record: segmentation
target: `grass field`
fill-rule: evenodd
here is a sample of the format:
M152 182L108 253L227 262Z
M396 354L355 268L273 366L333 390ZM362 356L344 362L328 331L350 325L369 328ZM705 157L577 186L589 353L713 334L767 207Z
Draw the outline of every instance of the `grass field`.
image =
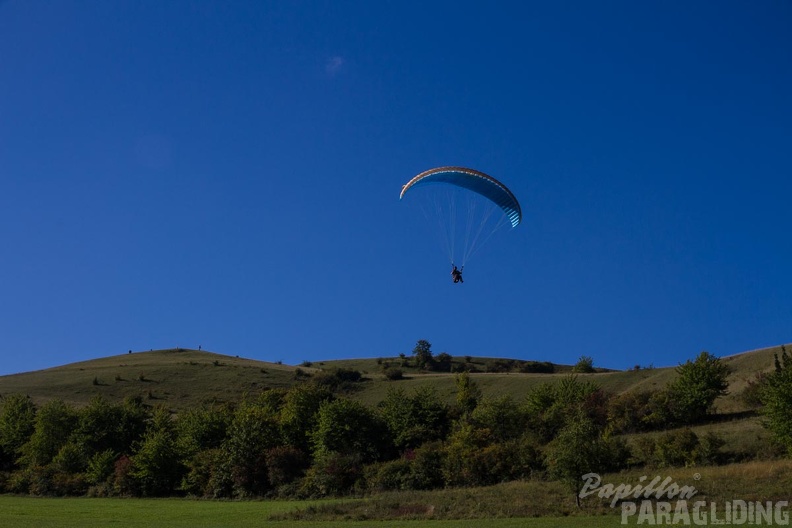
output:
M516 518L481 520L424 520L360 521L343 520L323 521L269 521L270 515L306 506L306 502L281 501L222 502L218 501L197 501L174 499L149 500L139 499L36 498L0 496L0 525L4 528L105 528L110 526L122 528L188 528L229 527L240 528L270 526L285 528L335 528L376 526L382 528L480 528L567 527L580 526L607 527L620 525L618 516L583 516L564 518Z

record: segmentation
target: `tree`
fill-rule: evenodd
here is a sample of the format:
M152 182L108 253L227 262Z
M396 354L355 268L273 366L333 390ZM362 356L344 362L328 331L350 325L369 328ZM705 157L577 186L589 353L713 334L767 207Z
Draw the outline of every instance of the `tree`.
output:
M526 432L527 414L513 400L509 395L496 398L486 398L471 412L471 421L478 428L488 430L496 442L503 442L517 439Z
M532 424L532 428L543 442L550 442L565 427L570 419L580 412L584 412L593 423L601 423L607 416L606 402L601 389L597 384L589 380L580 381L577 375L572 374L555 383L543 383L530 390L526 396L525 407L527 418Z
M310 433L315 427L319 409L323 402L334 399L332 392L324 386L313 384L306 384L292 387L285 396L279 415L280 428L285 443L307 452L310 450Z
M314 457L318 458L333 452L348 455L359 456L362 461L373 461L381 458L386 448L387 441L384 426L377 415L371 410L360 402L343 398L332 401L325 401L320 407L318 414L317 424L312 436Z
M694 361L689 360L676 368L678 376L668 387L670 398L674 401L676 418L679 423L694 423L699 421L711 412L714 401L717 397L728 394L728 383L727 379L731 371L729 366L722 363L721 359L703 350Z
M29 440L21 449L22 453L22 462L29 467L44 466L50 463L63 446L68 440L77 422L77 414L75 410L60 400L51 400L41 406L36 415L34 431Z
M425 340L419 340L413 350L417 367L423 369L431 369L434 363L434 359L431 350L431 344Z
M788 454L792 455L792 357L783 346L781 357L775 354L775 370L767 377L764 388L761 393L761 400L764 406L761 413L765 416L764 425L770 431L777 442L786 448Z
M584 413L579 411L572 416L550 445L547 452L547 464L551 475L561 481L575 496L576 504L580 508L580 498L578 492L581 482L581 477L587 473L602 471L603 447L601 440L601 431L591 419Z
M595 371L593 364L593 358L585 355L580 357L576 364L573 367L572 371L576 373L594 373Z
M176 424L179 450L183 457L187 459L202 451L219 448L224 440L230 423L231 413L227 408L219 407L211 407L209 408L199 408L191 409L181 414Z
M12 394L0 399L0 470L12 467L21 453L22 446L27 443L35 428L35 406L29 397L18 394Z
M445 352L442 352L434 358L434 369L441 372L451 372L452 368L452 363L453 359L451 355Z
M467 415L475 409L481 399L482 395L481 391L477 384L472 380L467 372L464 372L456 375L455 380L457 390L456 401L457 406L464 415Z
M237 408L228 430L228 435L222 446L223 455L230 468L230 477L234 484L234 491L241 496L252 494L263 494L269 487L266 462L266 451L282 443L276 411L267 405L258 405L254 403L244 402Z
M177 435L175 425L172 420L170 414L166 409L160 407L155 410L150 424L132 459L132 468L131 475L141 493L146 496L162 496L171 494L180 482L182 477L186 470L182 463L177 446Z
M402 388L390 388L384 400L379 403L378 410L380 415L385 423L394 444L400 450L416 448L424 442L441 439L445 436L450 425L447 405L441 401L435 389L431 387L423 387L414 391L413 395L407 395Z

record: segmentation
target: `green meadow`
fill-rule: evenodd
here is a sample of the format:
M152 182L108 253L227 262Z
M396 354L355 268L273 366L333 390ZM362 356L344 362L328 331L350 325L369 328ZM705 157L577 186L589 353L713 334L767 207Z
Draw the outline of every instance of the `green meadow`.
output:
M619 525L619 518L614 515L563 517L448 520L413 520L357 521L350 519L316 521L270 520L271 515L317 504L322 501L198 501L182 499L118 499L74 498L37 498L0 496L0 525L4 528L104 528L108 527L131 528L190 528L231 527L238 528L270 526L285 528L332 528L376 526L382 528L487 528L566 527L578 526L607 527Z

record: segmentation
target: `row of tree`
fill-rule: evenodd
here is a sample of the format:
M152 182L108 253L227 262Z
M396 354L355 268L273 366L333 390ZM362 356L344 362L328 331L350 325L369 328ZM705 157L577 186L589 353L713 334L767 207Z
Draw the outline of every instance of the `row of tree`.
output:
M485 398L468 373L456 375L456 400L450 405L429 387L409 393L394 385L374 409L339 394L332 379L353 383L360 377L348 372L323 375L287 390L270 390L234 405L210 406L173 415L162 407L149 408L139 398L114 403L98 397L79 410L55 399L38 407L26 396L10 395L0 399L0 491L19 493L155 496L186 494L208 497L284 496L309 497L391 489L428 489L447 486L488 484L522 478L558 478L575 488L582 473L615 470L630 464L674 465L717 462L720 440L710 436L701 438L685 428L628 446L620 433L690 423L706 415L716 397L725 392L728 371L716 357L705 353L679 367L677 379L659 392L611 396L589 379L572 376L533 388L521 402L508 397ZM771 421L780 416L779 426L772 430L792 448L792 427L789 422L792 362L785 352L762 392Z

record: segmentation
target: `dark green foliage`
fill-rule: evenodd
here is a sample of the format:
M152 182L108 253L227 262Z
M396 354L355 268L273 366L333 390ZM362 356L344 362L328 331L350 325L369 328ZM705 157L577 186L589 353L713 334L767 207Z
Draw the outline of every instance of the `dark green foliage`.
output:
M311 451L310 434L316 426L320 406L326 401L332 400L334 397L331 391L326 387L312 384L297 386L288 391L279 412L279 419L282 436L285 443L306 452Z
M404 378L403 372L401 369L393 367L383 368L383 373L387 379L392 381L396 381L400 380Z
M231 497L233 493L233 482L231 476L231 471L222 449L207 449L196 453L186 463L186 472L181 482L180 489L194 496L209 498Z
M120 454L127 454L131 453L133 443L141 438L145 429L149 413L138 400L129 400L122 404L109 402L101 396L95 396L87 406L77 412L77 425L73 433L86 448L87 455L91 458L94 454L110 450Z
M456 401L457 407L463 415L469 414L475 409L482 397L481 390L473 380L472 381L467 371L456 375L455 380L457 390Z
M377 460L386 454L390 443L387 437L385 424L381 420L373 411L357 401L341 398L336 400L323 402L320 407L316 427L312 433L313 453L318 458L332 452L358 457L365 462Z
M268 450L265 455L269 481L271 485L276 488L284 486L292 483L303 477L310 464L310 457L303 451L297 448L290 446L278 446Z
M716 398L728 393L728 383L727 379L730 372L728 365L723 364L720 359L705 351L700 353L694 361L690 360L676 368L678 376L668 387L670 398L674 403L673 415L678 423L689 424L698 422L710 412Z
M614 433L632 433L652 429L652 416L654 412L652 405L654 393L649 391L631 391L622 393L611 398L607 405L608 421Z
M524 409L519 406L508 395L498 398L485 398L473 411L470 416L471 421L477 428L487 430L495 442L502 442L517 439L525 433L528 427L528 416Z
M723 445L723 440L712 432L700 437L688 428L668 432L656 437L643 436L637 439L633 450L633 454L637 462L654 467L683 467L705 464L713 464L719 462L722 456L720 449Z
M586 414L597 426L601 426L607 414L607 398L596 383L589 381L580 381L577 376L571 374L556 384L544 383L536 387L527 394L525 404L525 410L534 430L542 441L548 442L557 436L566 425L571 416L579 412Z
M451 372L452 368L452 363L453 359L451 355L445 352L441 352L441 353L434 357L433 370L440 372Z
M244 402L236 410L228 430L228 435L222 446L224 460L228 465L235 495L241 497L266 493L269 488L266 463L266 451L281 444L280 428L277 418L277 411L270 406L254 403Z
M496 359L487 365L486 371L492 373L503 373L510 372L516 368L514 367L518 364L516 360L503 359Z
M547 457L547 465L551 476L557 478L575 495L576 501L580 501L576 493L579 488L581 476L591 472L603 472L608 467L611 456L608 451L609 445L603 440L601 428L585 413L580 410L568 418L556 437L548 446Z
M176 423L176 428L178 439L178 446L180 454L185 458L189 458L202 451L219 448L225 439L231 419L231 413L228 408L214 407L191 409L181 414Z
M589 356L581 356L577 362L573 367L572 371L576 373L591 373L595 372L593 364L593 358Z
M108 483L114 471L115 462L117 458L116 453L111 450L107 450L95 454L89 459L85 474L88 483L96 485Z
M59 400L53 400L46 403L39 408L36 414L34 430L29 440L21 449L22 455L21 460L23 464L31 467L48 465L67 441L77 422L77 414L75 410Z
M555 372L555 367L552 363L548 362L526 361L521 363L520 362L519 371L523 373L551 373Z
M372 492L416 489L412 487L412 462L405 458L400 458L395 460L366 466L364 470L364 477L367 489Z
M440 441L426 443L414 450L405 454L405 456L411 463L411 469L410 482L413 489L432 489L444 486L443 470L446 454Z
M435 390L429 387L425 387L416 390L410 395L400 388L393 388L389 389L385 398L378 406L379 414L382 418L389 433L391 440L397 449L402 450L416 447L425 442L444 438L450 426L449 409L442 401Z
M323 370L313 376L313 383L332 391L351 391L356 389L356 384L362 381L362 373L354 369L342 368L331 368L333 369Z
M489 430L476 428L473 424L463 424L448 438L443 459L443 475L446 486L470 486L489 485L504 481L527 477L543 467L538 447L529 437L525 436L519 439L502 442L497 442Z
M761 407L763 404L762 400L763 392L766 388L768 384L768 380L771 376L771 373L764 372L760 372L755 374L753 378L748 380L745 388L740 395L740 398L743 403L750 407L755 408Z
M157 408L152 417L151 422L132 459L132 467L130 475L134 481L134 487L141 494L145 496L164 496L172 493L180 483L185 470L180 458L177 446L177 435L175 426L168 411L163 408Z
M35 406L28 396L13 394L0 398L0 470L13 468L21 452L22 446L28 442L35 429Z
M419 340L413 350L416 366L421 369L430 370L433 368L434 360L431 350L431 344L425 340Z
M781 357L775 354L775 370L767 378L765 387L761 392L760 398L763 405L762 413L765 417L764 426L769 429L777 443L784 447L788 454L792 455L792 357L783 346Z
M316 458L302 482L299 494L304 497L316 497L335 496L348 494L362 477L364 464L359 455L355 454L346 454L329 451L323 453Z

